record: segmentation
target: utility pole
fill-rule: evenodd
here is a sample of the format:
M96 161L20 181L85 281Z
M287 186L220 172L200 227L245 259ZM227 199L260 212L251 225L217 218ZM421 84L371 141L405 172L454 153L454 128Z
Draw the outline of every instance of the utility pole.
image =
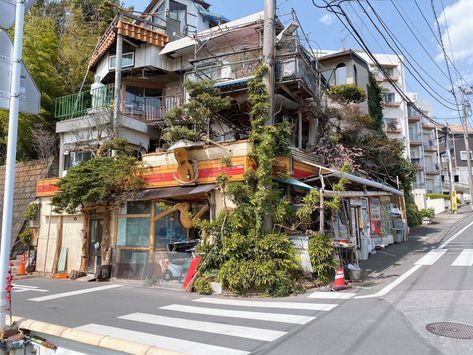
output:
M270 125L274 124L274 102L275 80L275 22L276 0L264 0L264 22L263 45L263 59L269 70L267 72L264 77L264 82L269 95L270 112L266 124Z
M20 105L21 83L22 53L24 21L25 5L25 0L16 0L14 42L12 57L12 64L9 113L8 137L5 179L2 227L1 233L0 264L0 330L2 334L6 327L6 309L8 304L6 299L7 275L9 267L9 259L11 247L12 229L12 218L16 163L16 153L18 122L18 117Z
M454 185L454 180L451 154L450 139L448 124L443 128L444 134L445 132L446 149L448 161L448 169L450 185L450 207L451 213L455 213L457 209L456 193Z
M115 72L114 95L114 102L113 121L112 123L114 138L118 137L118 131L120 119L121 94L122 80L121 73L122 69L123 43L123 39L122 35L118 31L117 27L116 42L116 59ZM121 21L121 16L117 22L117 26Z
M467 154L468 179L469 185L470 203L470 207L473 211L473 176L471 158L471 154L469 141L468 124L468 115L466 110L465 97L465 90L463 87L460 89L461 95L462 115L463 119L464 141L465 147Z

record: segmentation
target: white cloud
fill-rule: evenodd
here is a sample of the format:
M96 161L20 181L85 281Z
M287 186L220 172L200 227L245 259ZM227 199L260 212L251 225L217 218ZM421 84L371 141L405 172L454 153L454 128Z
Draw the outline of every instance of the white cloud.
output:
M333 22L334 18L332 14L325 14L318 19L319 22L328 26L330 26Z
M451 43L452 50L455 60L461 61L465 61L469 63L473 63L473 47L472 43L473 29L471 19L471 14L473 14L473 1L469 0L459 0L451 5L446 7L444 11L439 16L438 20L443 28L442 37L448 53L450 55L450 49L448 35L446 30L445 17L446 17Z

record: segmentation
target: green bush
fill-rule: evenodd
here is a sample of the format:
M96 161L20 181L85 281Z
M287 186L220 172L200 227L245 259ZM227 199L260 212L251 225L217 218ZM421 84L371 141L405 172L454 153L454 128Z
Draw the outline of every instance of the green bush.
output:
M28 246L31 242L33 237L32 229L28 226L26 226L18 235L20 243L24 246Z
M37 203L32 203L28 205L24 213L24 218L28 220L34 220L39 212L39 204Z
M361 103L367 99L367 93L361 88L354 84L340 84L342 85L337 85L330 87L329 94L333 99L342 103Z
M309 240L309 255L313 270L313 273L319 284L324 285L328 284L332 276L333 276L336 265L335 256L335 252L332 239L323 233L319 232L312 235Z
M422 216L417 207L414 203L408 203L406 204L407 218L408 226L410 227L414 227L420 225L422 222Z
M211 295L213 292L211 285L211 277L207 275L202 275L198 277L197 277L195 281L194 282L194 287L199 294L206 295Z
M420 213L423 219L424 218L434 218L435 216L435 210L431 208L427 209L428 208L425 208L421 210Z
M442 199L449 200L450 198L449 194L435 193L428 193L426 196L427 198L432 199Z

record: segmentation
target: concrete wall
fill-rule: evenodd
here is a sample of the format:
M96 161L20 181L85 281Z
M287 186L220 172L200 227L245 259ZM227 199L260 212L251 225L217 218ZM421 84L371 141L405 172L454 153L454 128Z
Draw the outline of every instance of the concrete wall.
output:
M60 215L52 212L50 227L49 225L50 213L51 211L49 198L41 198L41 208L40 225L37 243L37 271L43 272L45 266L48 273L52 271L56 245L58 226L60 222ZM82 245L82 237L83 215L63 215L62 240L62 246L68 249L66 264L66 271L77 270L80 268Z
M425 189L414 189L412 192L412 193L415 203L419 210L425 208L426 208L426 193Z
M445 211L445 201L442 197L442 199L431 199L427 198L426 203L426 208L430 208L434 209L436 215Z

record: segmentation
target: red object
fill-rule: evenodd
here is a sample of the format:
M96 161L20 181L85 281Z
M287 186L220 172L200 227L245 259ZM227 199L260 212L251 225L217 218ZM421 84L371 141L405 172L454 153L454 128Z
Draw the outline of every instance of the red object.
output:
M335 278L332 284L332 287L338 287L345 286L345 281L344 272L343 268L337 268L335 274Z
M19 271L18 269L17 275L26 275L26 257L25 253L23 253L20 260Z
M183 288L185 289L189 288L188 287L195 275L197 270L197 268L201 261L201 257L202 256L198 255L190 262L190 265L183 284Z

